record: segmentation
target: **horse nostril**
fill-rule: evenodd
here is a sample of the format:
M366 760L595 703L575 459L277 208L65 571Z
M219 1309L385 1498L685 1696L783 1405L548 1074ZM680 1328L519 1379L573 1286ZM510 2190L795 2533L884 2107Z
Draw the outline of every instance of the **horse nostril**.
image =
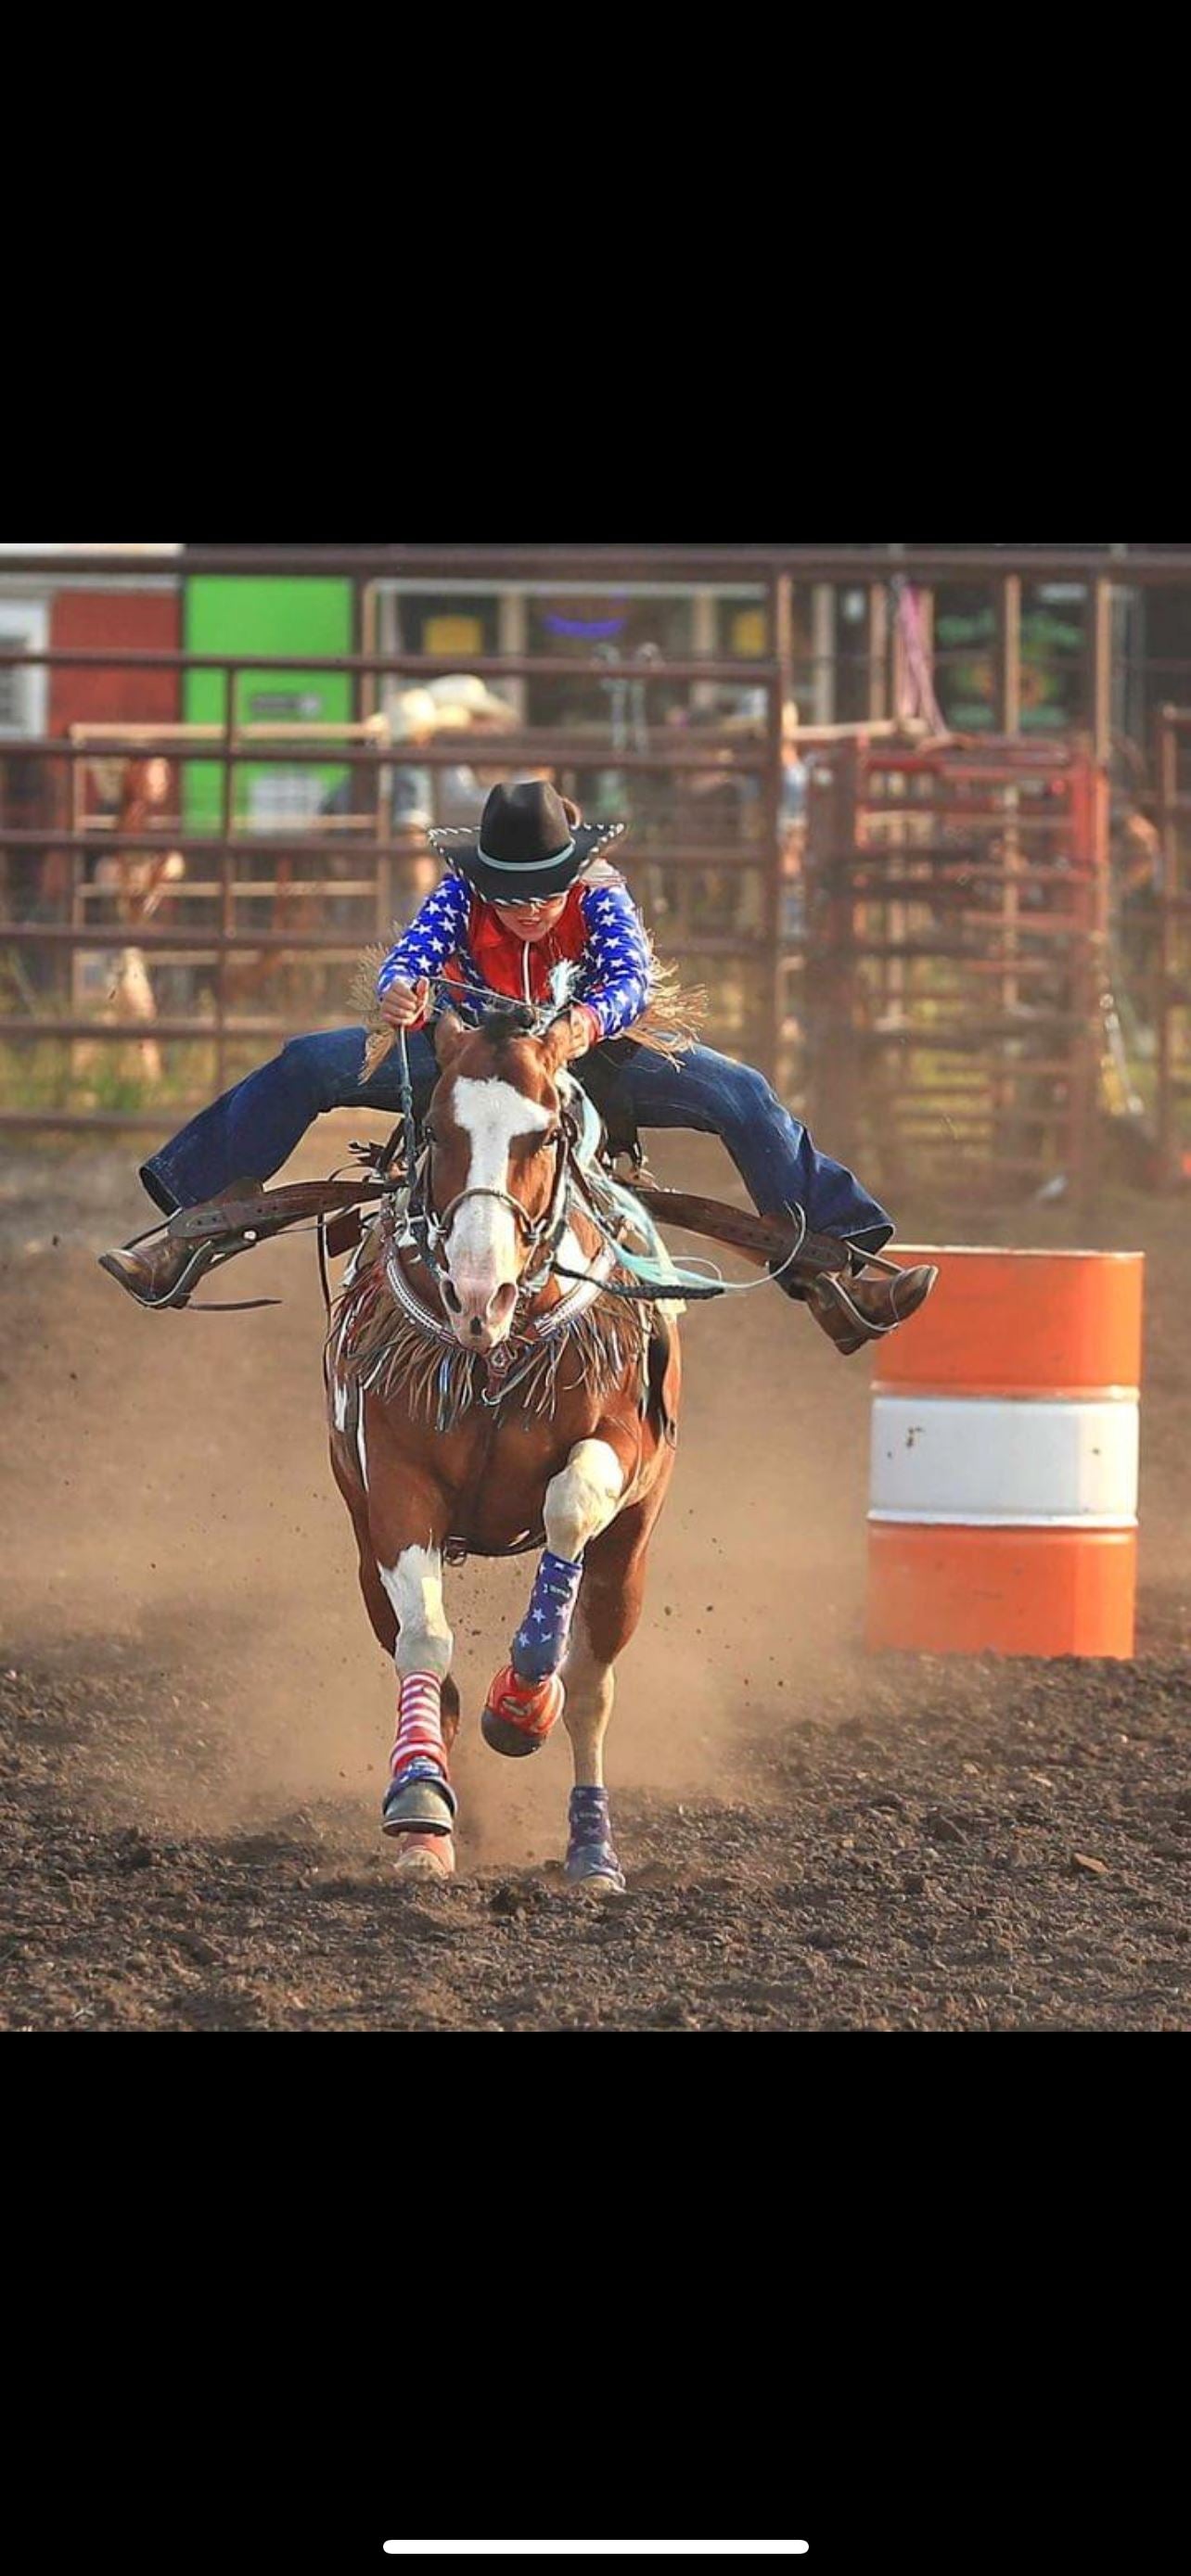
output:
M449 1310L455 1314L462 1313L462 1302L450 1280L444 1279L442 1285L442 1293Z

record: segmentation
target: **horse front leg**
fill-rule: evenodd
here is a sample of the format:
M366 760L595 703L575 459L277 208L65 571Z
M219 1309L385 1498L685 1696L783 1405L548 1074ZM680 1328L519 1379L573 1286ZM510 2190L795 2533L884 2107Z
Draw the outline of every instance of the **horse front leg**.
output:
M595 1893L625 1890L625 1878L613 1844L609 1802L603 1774L603 1743L615 1695L615 1662L637 1627L643 1602L648 1544L670 1475L667 1461L653 1493L615 1520L590 1549L565 1665L565 1721L571 1742L575 1781L570 1800L566 1874L573 1882L589 1884Z
M449 1670L454 1643L443 1601L440 1543L447 1526L446 1505L435 1487L413 1478L370 1409L366 1421L362 1396L358 1428L349 1439L337 1421L329 1447L333 1474L350 1512L357 1546L360 1588L373 1630L384 1652L393 1659L398 1685L397 1724L382 1815L382 1831L402 1838L397 1867L449 1876L455 1867L451 1827L457 1806L449 1777L449 1753L459 1725L460 1697Z
M591 1437L575 1444L564 1467L547 1486L542 1514L548 1543L539 1561L528 1611L512 1642L510 1661L494 1678L481 1719L483 1736L492 1749L515 1758L531 1754L544 1742L563 1710L566 1694L559 1670L566 1652L587 1546L614 1518L627 1482L627 1470L609 1441Z
M449 1504L434 1482L417 1472L389 1435L380 1409L368 1406L367 1467L360 1462L368 1545L378 1584L395 1628L393 1657L398 1687L397 1723L382 1814L382 1831L401 1840L398 1867L447 1876L454 1870L453 1823L458 1805L450 1783L448 1750L458 1703L449 1681L454 1642L444 1603L441 1549L449 1523Z
M382 1831L401 1840L398 1867L446 1876L454 1870L453 1823L458 1803L450 1783L448 1749L457 1721L457 1698L448 1679L454 1643L443 1600L441 1555L437 1546L410 1545L399 1551L392 1564L378 1563L379 1578L397 1620L394 1662L398 1685L397 1727L390 1759L390 1778L383 1804ZM449 1691L455 1709L443 1703Z

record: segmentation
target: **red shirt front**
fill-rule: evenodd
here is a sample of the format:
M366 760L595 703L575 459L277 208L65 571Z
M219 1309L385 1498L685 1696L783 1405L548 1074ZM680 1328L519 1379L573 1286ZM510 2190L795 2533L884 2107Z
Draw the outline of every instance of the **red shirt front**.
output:
M526 942L505 924L494 905L473 889L468 913L467 942L480 977L490 991L543 1004L550 999L549 971L560 962L575 962L587 947L589 935L582 908L583 888L577 885L569 890L563 912L556 923L538 941ZM455 959L444 968L445 977L462 992L466 981Z

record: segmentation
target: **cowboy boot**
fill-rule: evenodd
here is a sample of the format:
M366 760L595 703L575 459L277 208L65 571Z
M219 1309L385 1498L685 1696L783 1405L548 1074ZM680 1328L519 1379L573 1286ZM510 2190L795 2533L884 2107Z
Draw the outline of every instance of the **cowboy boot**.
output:
M869 1341L881 1338L918 1311L932 1291L939 1276L936 1265L922 1264L907 1269L887 1272L872 1278L824 1274L811 1285L805 1298L812 1316L843 1356L853 1355Z
M200 1245L194 1240L182 1240L165 1235L142 1248L119 1247L98 1257L99 1266L115 1278L139 1302L150 1307L168 1298L179 1283ZM245 1175L201 1205L212 1206L257 1195L263 1184L253 1175Z
M937 1266L924 1263L905 1270L889 1269L870 1279L863 1276L868 1257L852 1249L849 1274L823 1274L812 1282L781 1274L774 1262L767 1265L785 1294L794 1301L806 1303L815 1321L844 1356L853 1355L869 1341L880 1338L918 1310L932 1291L938 1276Z

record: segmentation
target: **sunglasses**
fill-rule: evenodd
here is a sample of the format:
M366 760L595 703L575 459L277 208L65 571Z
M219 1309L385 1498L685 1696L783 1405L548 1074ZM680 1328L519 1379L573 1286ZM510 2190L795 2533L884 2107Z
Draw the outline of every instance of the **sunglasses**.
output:
M560 899L557 895L544 898L493 900L494 908L503 912L539 912Z

